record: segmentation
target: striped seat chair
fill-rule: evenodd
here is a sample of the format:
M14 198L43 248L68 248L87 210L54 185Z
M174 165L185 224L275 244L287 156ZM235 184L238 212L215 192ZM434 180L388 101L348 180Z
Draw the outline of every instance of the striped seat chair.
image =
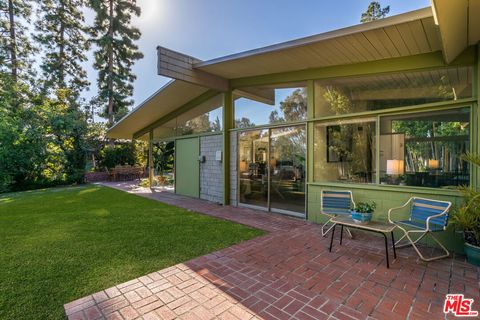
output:
M396 247L400 248L408 246L412 246L423 261L430 261L444 258L449 256L449 252L441 242L434 236L433 232L440 232L446 230L448 223L448 212L451 207L451 202L434 200L416 197L412 197L403 206L392 208L388 211L388 218L389 222L395 224L404 234L401 238L396 241ZM416 243L429 234L433 240L442 248L445 253L440 255L427 258L420 252ZM392 212L406 207L410 204L410 215L408 220L402 220L396 221L392 219ZM398 245L405 237L408 241L406 243ZM419 236L414 241L411 236L415 234Z
M351 191L337 191L321 190L321 214L325 215L329 218L322 226L321 230L323 238L332 228L335 224L331 223L331 219L336 216L341 215L351 215L351 208L355 206L352 193ZM351 231L347 228L347 232L351 238L352 236Z

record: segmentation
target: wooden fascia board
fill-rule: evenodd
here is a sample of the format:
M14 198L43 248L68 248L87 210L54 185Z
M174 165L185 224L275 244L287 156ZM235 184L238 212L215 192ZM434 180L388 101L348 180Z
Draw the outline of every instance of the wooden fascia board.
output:
M196 69L192 66L196 63L201 61L200 60L190 56L159 46L157 48L157 73L160 75L187 82L197 85L224 92L229 90L229 83L227 79L217 76L201 70Z

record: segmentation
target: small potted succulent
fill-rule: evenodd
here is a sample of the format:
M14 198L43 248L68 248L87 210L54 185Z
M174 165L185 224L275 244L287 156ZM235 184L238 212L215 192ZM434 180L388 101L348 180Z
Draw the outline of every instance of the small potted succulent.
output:
M374 201L370 202L361 202L357 203L355 207L352 209L351 216L355 223L362 224L367 224L371 221L372 217L372 215L376 207L376 203Z

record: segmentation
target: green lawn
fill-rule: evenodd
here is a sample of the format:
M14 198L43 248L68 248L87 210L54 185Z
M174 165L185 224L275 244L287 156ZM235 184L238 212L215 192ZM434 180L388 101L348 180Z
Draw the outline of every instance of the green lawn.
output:
M231 245L263 234L263 232L252 228L192 212L112 189L98 186L84 186L5 194L0 197L0 319L60 319L64 317L63 304L122 282Z

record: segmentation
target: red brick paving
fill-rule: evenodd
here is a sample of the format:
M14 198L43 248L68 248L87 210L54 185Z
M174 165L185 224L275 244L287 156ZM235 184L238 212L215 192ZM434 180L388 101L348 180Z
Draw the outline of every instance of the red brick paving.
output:
M65 308L68 319L304 319L434 319L445 318L442 311L445 294L449 292L464 293L475 300L475 307L480 310L480 270L465 262L463 256L426 263L418 260L416 254L410 249L397 250L398 259L392 262L390 269L385 268L383 239L356 231L354 239L344 239L344 245L339 246L337 242L331 254L328 250L329 241L319 235L319 227L304 221L243 208L224 207L204 201L182 197L165 192L152 193L145 189L139 189L135 193L178 206L266 230L269 234L141 277L66 304ZM128 189L128 184L122 183L113 186L122 189Z

